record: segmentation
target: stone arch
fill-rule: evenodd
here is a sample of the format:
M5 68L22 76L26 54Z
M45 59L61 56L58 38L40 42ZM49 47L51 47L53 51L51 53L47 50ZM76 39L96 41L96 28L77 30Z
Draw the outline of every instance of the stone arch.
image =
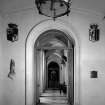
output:
M79 105L80 101L80 79L79 81L80 75L79 76L80 72L80 63L79 65L80 51L79 40L78 35L76 31L72 25L65 21L59 20L54 21L52 20L46 20L42 22L41 22L33 27L29 33L26 40L25 47L26 58L25 61L25 66L26 70L25 75L25 104L28 105L34 105L35 101L35 91L36 93L34 81L35 81L34 73L32 72L36 72L34 70L34 49L35 41L37 40L38 36L42 34L44 32L51 29L55 29L59 30L63 32L67 35L70 40L74 41L75 46L74 51L74 64L75 62L74 70L75 74L74 75L74 105Z

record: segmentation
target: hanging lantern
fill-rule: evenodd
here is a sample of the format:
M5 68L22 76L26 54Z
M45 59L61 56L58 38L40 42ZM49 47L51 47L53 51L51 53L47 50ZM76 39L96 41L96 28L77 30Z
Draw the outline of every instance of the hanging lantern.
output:
M55 20L55 18L60 17L66 15L68 16L70 12L71 0L35 0L36 5L39 12L39 14L46 15L44 16L51 17Z

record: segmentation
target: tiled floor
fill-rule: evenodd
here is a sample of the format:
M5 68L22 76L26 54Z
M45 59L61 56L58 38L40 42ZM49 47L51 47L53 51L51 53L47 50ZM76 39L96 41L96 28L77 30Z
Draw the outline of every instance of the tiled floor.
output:
M67 102L68 102L67 99L66 95L62 93L60 94L61 93L57 90L47 90L46 92L41 94L40 99L40 105L68 105Z

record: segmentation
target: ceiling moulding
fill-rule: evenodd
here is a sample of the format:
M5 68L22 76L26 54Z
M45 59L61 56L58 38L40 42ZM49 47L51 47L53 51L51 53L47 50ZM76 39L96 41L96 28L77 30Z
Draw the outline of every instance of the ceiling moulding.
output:
M71 7L71 12L78 13L79 14L88 15L88 17L92 17L97 18L102 20L103 19L105 15L101 12L96 11L82 8L75 8Z
M4 15L9 15L19 13L27 11L33 11L37 12L36 6L35 8L34 6L32 7L20 8L12 10L5 10L1 11L2 13L2 15L6 16Z

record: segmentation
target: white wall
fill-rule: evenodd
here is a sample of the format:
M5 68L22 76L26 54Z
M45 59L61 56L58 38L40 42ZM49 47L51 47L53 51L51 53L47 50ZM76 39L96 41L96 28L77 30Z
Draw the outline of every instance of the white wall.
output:
M0 94L0 103L2 100L3 91L2 93L3 87L3 65L2 67L3 61L3 54L2 50L3 46L2 41L3 36L2 35L3 31L2 24L3 21L1 15L0 18L0 91L1 89Z
M78 30L81 35L81 51L80 60L81 80L81 97L81 101L82 105L100 105L98 104L104 105L105 103L104 98L105 100L105 90L104 92L105 84L105 73L104 68L105 70L105 63L104 65L105 60L105 56L104 55L105 51L104 47L105 43L105 38L104 31L105 26L104 21L102 21L92 18L85 18L87 17L83 18L85 19L81 18L83 20L78 24L74 26L79 28ZM90 42L88 36L88 27L90 23L95 23L93 22L99 23L100 33L100 41L95 43ZM94 79L95 78L90 78L90 71L91 71L94 70L98 71L98 78Z
M28 34L32 27L41 21L45 19L49 19L43 16L39 16L37 12L34 10L30 9L26 11L20 11L11 13L4 15L3 20L4 18L4 24L2 25L3 29L3 33L2 42L0 38L0 51L2 49L3 53L2 60L3 60L2 69L0 69L0 75L2 75L0 78L0 88L2 91L2 96L0 96L0 105L24 105L25 103L25 41ZM95 22L97 22L96 23L100 21L97 17L92 15L92 16L88 14L80 13L73 11L68 18L67 16L61 18L68 22L68 24L72 24L74 28L78 34L78 38L80 42L80 76L81 74L80 81L81 85L80 86L80 105L105 105L105 100L104 102L105 96L105 90L104 92L105 86L105 59L105 55L104 57L105 51L105 47L104 49L105 41L105 29L104 31L105 25L103 21L102 20L99 27L101 32L100 35L100 41L93 43L89 41L89 32L88 34L89 28L89 24ZM18 25L19 29L19 39L18 41L13 43L6 40L6 32L7 24L11 22L15 23ZM16 67L15 69L16 75L15 75L13 80L12 80L7 77L9 70L9 66L11 57L15 60ZM90 71L92 71L93 70L97 70L98 72L98 77L99 78L95 79L90 78ZM4 47L1 47L1 41L3 46ZM1 51L0 54L1 56Z

